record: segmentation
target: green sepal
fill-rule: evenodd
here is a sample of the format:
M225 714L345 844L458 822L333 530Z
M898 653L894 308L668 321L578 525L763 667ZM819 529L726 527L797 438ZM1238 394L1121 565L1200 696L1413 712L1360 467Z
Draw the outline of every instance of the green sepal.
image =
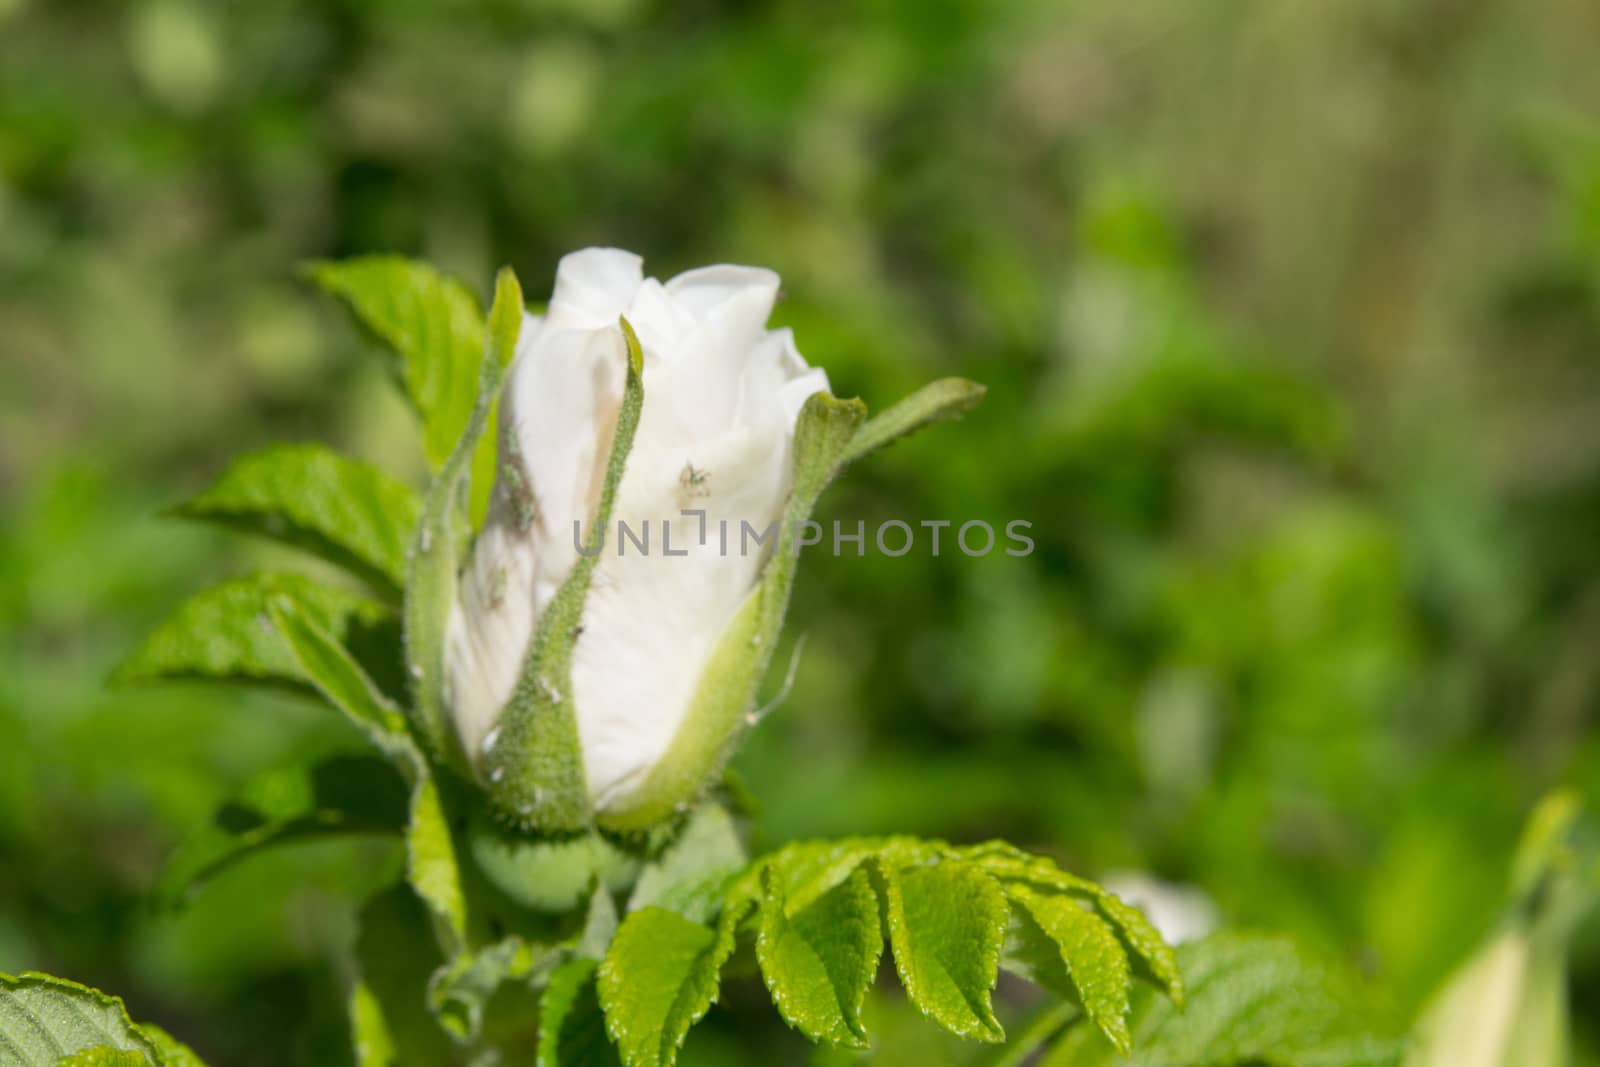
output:
M522 906L547 914L562 914L574 910L589 897L596 884L618 893L632 886L640 871L640 859L601 835L591 832L562 837L533 836L504 825L481 807L471 815L467 844L480 872L498 890Z
M966 379L952 377L938 380L925 386L873 417L860 427L844 452L841 462L848 464L930 423L957 418L976 406L986 394L986 387Z
M619 322L627 353L626 381L597 510L590 527L588 545L542 615L529 645L516 686L500 714L483 759L483 776L489 796L501 813L517 824L547 832L582 830L593 822L571 681L572 655L587 597L644 403L642 349L632 326L623 318Z
M733 817L719 804L707 803L700 806L685 819L675 838L641 871L628 901L627 910L631 912L650 906L660 907L696 921L707 921L720 910L725 883L748 864L748 856Z
M794 442L793 485L781 524L777 546L759 581L722 634L703 671L687 715L667 751L641 784L600 816L601 825L620 830L641 829L663 820L688 803L712 780L743 738L760 682L771 659L785 615L798 562L797 538L823 491L841 471L845 455L867 412L860 399L839 399L821 391L809 397L798 418Z
M413 689L413 713L420 736L436 758L464 773L469 762L463 757L450 722L450 710L444 683L444 653L449 616L456 599L463 524L460 512L462 488L471 472L471 460L495 404L505 366L516 345L523 314L521 289L510 267L498 273L481 367L477 400L465 428L428 491L411 547L404 605L405 666Z

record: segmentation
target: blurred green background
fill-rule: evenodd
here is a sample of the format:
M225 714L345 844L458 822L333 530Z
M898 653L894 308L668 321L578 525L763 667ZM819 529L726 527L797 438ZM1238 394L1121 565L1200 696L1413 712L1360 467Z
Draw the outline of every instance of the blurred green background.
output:
M1031 519L1033 556L807 559L790 632L809 634L792 694L736 762L763 808L766 842L859 830L1014 839L1091 874L1131 868L1203 887L1229 923L1281 930L1366 976L1382 1009L1404 1019L1494 921L1517 828L1537 795L1557 783L1600 788L1600 7L1588 0L798 0L777 3L633 0L122 0L0 0L0 970L43 969L104 986L223 1064L337 1063L346 1057L342 1002L357 902L395 874L382 845L311 845L253 860L172 914L147 903L165 855L250 771L360 743L335 716L283 695L244 700L198 687L108 692L105 675L148 627L211 580L288 557L159 516L244 450L286 438L327 441L412 477L423 467L407 413L352 329L293 273L303 259L390 250L429 258L482 290L504 261L541 297L560 253L596 242L637 249L657 276L714 260L773 265L786 279L779 315L840 391L882 406L933 376L962 373L991 387L979 411L873 458L825 498L819 519ZM757 989L731 993L689 1042L689 1063L808 1062ZM1590 927L1572 963L1581 1055L1600 1063L1600 932ZM937 1062L954 1047L873 994L891 1062Z

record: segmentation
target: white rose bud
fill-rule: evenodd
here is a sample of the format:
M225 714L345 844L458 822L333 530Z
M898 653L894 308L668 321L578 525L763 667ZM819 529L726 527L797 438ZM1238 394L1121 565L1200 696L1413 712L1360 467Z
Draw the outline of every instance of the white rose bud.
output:
M790 331L765 328L780 282L769 270L722 265L685 272L664 283L642 275L640 256L614 249L588 249L562 258L547 313L525 318L499 402L499 471L489 513L464 573L445 637L446 686L457 738L466 761L491 788L522 770L515 756L494 759L520 680L538 716L563 703L572 709L590 813L622 816L682 733L719 643L759 582L778 537L754 538L782 521L792 486L792 449L798 416L810 396L828 389L827 376L801 358ZM564 680L559 670L528 678L529 649L557 595L590 553L624 404L630 356L621 318L635 331L642 356L643 402L599 552L594 556ZM526 808L543 801L543 782L517 793ZM618 539L619 522L648 547Z

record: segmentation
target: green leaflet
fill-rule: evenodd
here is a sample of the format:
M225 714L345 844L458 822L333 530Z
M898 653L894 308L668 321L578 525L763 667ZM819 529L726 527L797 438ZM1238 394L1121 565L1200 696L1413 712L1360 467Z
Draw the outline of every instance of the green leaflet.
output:
M618 321L626 348L627 376L597 510L590 527L589 553L582 554L538 621L517 683L501 715L483 764L489 795L504 814L526 826L548 832L585 829L593 822L571 683L571 660L584 605L643 406L643 352L631 325L624 319Z
M595 959L576 958L564 964L554 972L542 995L537 1067L615 1067L618 1055L607 1037L604 1015L600 1005L596 978L599 964Z
M514 273L508 267L499 271L489 323L473 407L451 440L453 444L426 497L411 548L409 573L405 585L404 622L405 660L412 685L415 719L421 736L433 755L463 772L470 761L463 758L450 725L449 701L444 691L444 650L449 616L456 599L460 546L459 500L473 452L485 434L501 380L503 367L514 352L523 315L521 291Z
M962 858L979 863L983 869L1006 885L1028 885L1076 895L1092 902L1099 913L1112 923L1116 935L1132 958L1136 975L1154 982L1180 1007L1185 1003L1185 986L1174 952L1142 913L1097 884L1062 871L1047 859L1031 855L1004 842L993 841L956 851Z
M1118 1050L1126 1054L1132 1045L1127 1023L1132 985L1129 961L1111 928L1082 903L1069 896L1047 895L1022 886L1011 886L1006 894L1024 909L1057 948L1078 997L1088 1015Z
M1178 950L1179 961L1189 981L1189 1003L1184 1009L1142 987L1133 995L1133 1053L1126 1059L1088 1030L1074 1027L1041 1061L1041 1067L1244 1067L1259 1063L1278 1067L1390 1067L1397 1062L1402 1045L1378 1033L1340 983L1328 973L1306 962L1288 941L1254 936L1219 935Z
M707 803L699 807L690 815L679 834L657 859L645 866L638 879L628 903L628 911L635 911L648 906L661 907L696 921L708 921L721 908L723 888L730 878L745 867L748 858L733 819L722 806Z
M714 929L660 908L650 907L629 914L619 929L599 969L598 990L608 1032L627 1067L672 1067L690 1027L704 1015L717 996L721 969L735 947L737 928L743 917L744 907L728 907Z
M891 837L794 844L761 858L725 883L718 937L727 934L754 907L757 957L767 986L786 1021L815 1040L860 1046L867 1038L858 1013L887 936L907 995L926 1015L952 1033L992 1042L1005 1039L989 1003L1000 965L1073 1000L1080 1000L1110 1042L1127 1045L1126 1003L1133 969L1122 928L1096 906L1105 891L1038 858L992 845L957 849L941 842ZM706 926L697 935L674 923L654 919L688 943L704 947L713 934ZM1067 1014L1054 1013L1055 1022L1029 1037L1035 1047L1067 1021ZM633 1009L620 985L615 998L603 999L607 1012ZM700 972L679 968L684 983ZM680 1042L681 1032L671 1028L666 1035ZM1168 984L1151 977L1164 993ZM661 1019L659 1006L648 1017Z
M392 653L395 632L390 611L370 599L293 574L263 573L226 582L190 598L118 666L111 679L118 684L195 679L311 687L311 682L267 620L268 603L279 597L290 597L312 621L354 650L366 650L366 662L381 667Z
M455 843L443 805L437 780L406 728L406 719L395 705L373 686L349 652L285 597L269 607L273 624L286 640L304 672L331 703L345 713L377 747L394 761L411 782L412 796L406 834L408 879L442 922L455 950L465 942L466 907Z
M419 515L420 503L410 487L375 468L316 445L277 446L236 460L213 485L175 509L177 515L216 523L285 542L346 569L398 603L404 583L406 546Z
M796 541L801 524L809 518L821 493L839 472L846 449L867 411L858 399L839 400L823 392L811 395L798 417L794 444L793 487L780 528L778 545L759 582L722 635L703 672L688 713L668 751L637 789L601 817L602 824L618 829L641 829L669 817L675 808L697 794L732 753L749 724L746 717L777 642L798 564Z
M189 1048L157 1025L146 1023L140 1027L141 1032L156 1050L158 1062L164 1067L205 1067L203 1061Z
M930 383L869 420L855 433L842 457L842 463L848 464L930 423L957 418L976 406L987 392L984 386L966 379L946 378Z
M321 288L341 301L364 331L395 357L394 368L407 396L422 421L424 451L431 465L439 467L449 458L473 417L480 392L480 365L484 360L485 332L481 308L471 289L426 264L391 255L308 264L306 275ZM495 472L494 406L486 414L487 433L480 438L470 460L472 477L470 513L475 526L485 513ZM511 358L514 346L497 350L496 375Z
M314 764L273 768L247 783L238 795L220 808L210 827L182 843L167 865L155 896L167 905L179 904L203 883L247 857L277 845L342 835L402 832L407 822L407 799L405 785L389 762L365 756L338 756Z
M773 870L763 870L763 890L756 947L759 964L775 1004L786 1021L812 1040L865 1048L868 1036L859 1015L866 993L876 975L883 944L878 899L865 869L859 869L803 908L789 913Z
M185 1060L163 1058L156 1043L128 1017L121 999L70 981L36 973L26 973L19 976L0 975L0 1067L52 1067L61 1061L83 1064L153 1064L163 1067L187 1067ZM162 1033L168 1048L188 1052ZM189 1052L189 1063L198 1063Z
M886 864L882 868L887 920L898 973L909 997L923 1012L952 1033L991 1042L1004 1041L1004 1033L992 1010L989 997L996 981L1008 910L1005 895L997 883L979 870L955 864L940 864L897 872Z

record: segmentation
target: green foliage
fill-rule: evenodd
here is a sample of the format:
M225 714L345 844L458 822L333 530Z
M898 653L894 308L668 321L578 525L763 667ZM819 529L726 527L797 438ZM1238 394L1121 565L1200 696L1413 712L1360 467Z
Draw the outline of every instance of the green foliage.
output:
M1134 1050L1130 1057L1121 1059L1083 1033L1073 1029L1044 1056L1042 1067L1091 1067L1124 1063L1136 1067L1252 1067L1261 1063L1279 1067L1391 1067L1398 1062L1402 1043L1387 1036L1337 977L1307 961L1293 945L1281 939L1241 935L1218 935L1179 950L1178 958L1190 992L1184 1008L1141 989L1135 993L1131 1028Z
M73 982L33 972L14 977L0 973L0 1065L7 1067L54 1067L58 1064L71 1064L77 1067L129 1067L134 1064L155 1067L202 1067L194 1054L156 1028L144 1029L131 1021L121 1000Z
M388 762L363 756L339 756L312 764L273 767L246 783L243 789L216 812L212 825L186 839L169 860L155 895L166 904L180 904L206 881L262 849L309 840L355 834L399 834L407 824L407 799L403 781Z
M499 274L479 374L469 413L428 492L420 519L411 535L410 571L405 584L405 656L413 697L413 717L431 754L464 770L466 762L459 752L449 721L444 689L444 647L449 608L455 601L461 548L459 511L462 487L471 475L474 485L486 481L469 462L480 443L494 444L489 424L504 366L511 358L522 323L522 293L513 273L506 269Z
M306 275L320 287L341 300L355 319L394 360L393 368L422 423L425 454L436 468L443 465L455 449L473 416L479 396L480 364L484 357L485 331L481 307L470 289L427 264L390 256L376 256L309 265Z
M597 986L598 960L577 957L564 964L554 972L541 998L539 1039L537 1067L566 1067L573 1064L588 1067L613 1067L618 1064L616 1052L607 1034Z
M778 878L770 869L763 872L763 899L759 917L756 955L773 1000L785 1021L814 1041L866 1048L867 1034L860 1017L863 1000L876 976L883 946L878 899L867 870L859 868L792 916L787 910Z
M649 906L660 907L695 921L708 921L721 909L723 888L730 878L745 867L748 857L733 817L719 804L704 804L692 811L671 843L643 867L628 899L628 910L633 911Z
M212 486L175 509L177 515L214 522L285 542L348 569L390 600L399 603L404 581L407 536L417 523L420 505L412 489L372 466L355 461L318 445L276 446L237 460Z
M722 967L733 951L743 907L731 903L713 928L655 906L631 913L618 930L598 973L598 992L609 1033L626 1067L651 1067L674 1064L690 1027L702 1017L716 999Z
M289 597L313 621L350 648L392 648L396 632L390 612L381 605L362 596L291 574L265 573L226 582L189 599L119 665L112 679L120 683L186 680L269 682L311 688L312 683L266 618L270 602Z
M860 1012L886 938L907 995L922 1013L952 1034L996 1043L1005 1037L989 1001L1002 966L1030 978L1037 973L1003 955L1015 910L1046 915L1045 935L1073 982L1059 991L1079 998L1106 1039L1126 1050L1130 963L1125 946L1137 942L1147 971L1171 976L1159 986L1167 997L1181 1002L1184 990L1170 953L1133 911L1114 918L1103 908L1109 894L1042 861L996 846L963 848L903 838L795 844L762 858L725 882L721 911L714 921L697 922L654 905L629 912L600 968L599 990L608 1028L627 1067L671 1067L689 1030L715 1001L722 968L742 932L753 930L761 973L784 1020L813 1040L864 1048L868 1038Z

